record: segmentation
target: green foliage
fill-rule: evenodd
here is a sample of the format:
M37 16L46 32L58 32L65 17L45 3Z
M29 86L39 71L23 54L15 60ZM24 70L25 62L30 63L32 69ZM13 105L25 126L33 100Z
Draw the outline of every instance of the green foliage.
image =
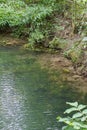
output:
M41 42L45 41L44 39L50 38L50 34L51 34L53 30L52 29L53 24L52 24L54 17L57 12L58 16L60 12L60 14L64 14L65 17L67 13L68 15L68 16L71 20L72 27L73 32L75 31L79 31L79 34L84 26L85 30L87 28L85 28L87 21L86 23L86 19L84 17L86 14L86 4L87 0L66 0L45 0L0 0L0 30L3 30L3 28L10 27L15 33L15 34L20 36L25 34L26 36L27 34L30 43L30 41L33 43ZM55 42L55 46L53 43L54 49L56 45L57 46ZM52 47L51 43L50 42L50 47Z
M28 41L33 41L33 43L41 41L45 37L47 33L49 33L50 28L50 24L49 20L51 15L52 15L53 10L53 6L49 4L52 2L53 3L51 0L48 2L46 3L50 3L46 5L45 1L44 0L39 2L39 5L38 3L34 4L32 1L32 4L28 5L24 2L21 0L15 0L17 1L12 0L8 1L10 0L5 1L5 2L1 0L0 9L0 29L4 30L3 29L4 27L8 27L13 28L13 32L14 30L16 35L20 34L19 35L23 34L23 30L25 34L28 34L30 40ZM29 28L27 29L24 28Z
M53 8L46 6L48 7L46 7L42 5L39 5L35 6L37 5L30 6L26 5L23 1L19 0L18 1L16 0L17 1L11 0L13 1L7 1L7 3L1 3L0 6L0 26L5 26L3 25L8 24L10 26L14 26L24 24L33 24L31 25L33 29L37 26L39 26L43 24L44 23L42 23L44 19L48 16L50 16L53 10L51 9Z
M75 43L74 44L71 48L64 52L64 56L69 59L74 63L76 63L80 62L81 58L83 53L82 48L79 42Z
M87 12L86 8L87 6L87 0L71 0L73 1L69 0L65 0L64 14L66 15L67 13L67 16L71 19L72 31L73 33L77 33L77 32L81 33L81 31L85 23L86 23L85 16Z
M41 40L42 41L44 37L43 33L38 30L35 30L35 31L31 33L29 40L30 43L35 43L39 42L39 44Z
M68 124L61 129L66 130L86 130L87 128L87 106L82 104L78 104L78 102L71 102L73 103L70 102L65 103L71 106L69 109L65 109L67 110L63 113L66 114L70 114L73 116L63 117L65 118L59 117L57 117L57 120L60 122L65 122L63 123Z
M59 39L61 38L54 37L52 41L49 42L49 48L54 49L63 49L66 45L66 41L63 39Z
M5 3L1 3L0 6L0 27L3 27L7 25L10 26L15 26L19 25L23 23L23 15L26 14L22 11L24 10L26 5L25 4L25 3L19 0L20 1L16 1L12 0L13 1L8 1Z

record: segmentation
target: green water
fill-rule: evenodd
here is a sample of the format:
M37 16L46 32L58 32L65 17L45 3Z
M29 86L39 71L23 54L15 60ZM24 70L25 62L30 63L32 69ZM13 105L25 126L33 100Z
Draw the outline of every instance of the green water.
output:
M65 102L68 101L80 100L81 96L79 93L77 93L75 89L71 87L70 88L71 84L64 82L60 84L60 82L56 84L55 81L51 80L51 78L49 78L51 74L49 74L47 69L41 69L41 67L39 63L38 62L38 57L43 55L35 52L31 53L32 52L24 52L17 49L8 48L1 48L0 51L0 130L60 130L60 124L57 123L56 118L57 116L62 114L66 107Z

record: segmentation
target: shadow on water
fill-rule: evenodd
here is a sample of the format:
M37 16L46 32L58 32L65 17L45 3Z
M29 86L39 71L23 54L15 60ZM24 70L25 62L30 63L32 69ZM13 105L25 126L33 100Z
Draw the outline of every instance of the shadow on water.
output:
M1 115L0 122L0 129L3 130L59 130L61 125L57 123L56 118L58 115L62 115L63 112L67 106L66 106L65 102L68 101L74 101L85 102L86 100L87 94L83 97L82 93L80 93L76 90L75 85L76 84L70 84L66 82L62 82L62 81L56 84L55 81L51 80L50 76L52 75L48 73L47 69L41 69L37 59L38 58L38 54L34 53L30 53L19 51L21 50L13 49L1 49L0 52L0 117Z

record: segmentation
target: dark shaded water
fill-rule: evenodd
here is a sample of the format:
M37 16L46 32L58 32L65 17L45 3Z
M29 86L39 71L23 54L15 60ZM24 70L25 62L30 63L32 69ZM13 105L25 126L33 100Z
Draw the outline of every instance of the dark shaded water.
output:
M40 54L34 52L34 53L25 52L15 49L10 48L8 49L0 49L0 130L60 130L60 124L57 123L56 118L57 116L62 114L66 107L65 102L68 101L73 101L77 100L77 101L81 100L81 94L76 92L76 90L72 87L75 85L72 85L66 82L64 82L57 84L52 80L49 78L50 76L47 70L41 68L38 62L38 56L40 56Z

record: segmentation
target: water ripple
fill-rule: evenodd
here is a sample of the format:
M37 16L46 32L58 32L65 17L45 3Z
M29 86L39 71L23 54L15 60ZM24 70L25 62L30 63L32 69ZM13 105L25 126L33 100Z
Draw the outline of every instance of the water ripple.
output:
M0 92L0 111L1 119L0 124L4 124L2 126L4 127L0 129L2 130L24 130L22 126L23 121L24 111L22 110L23 104L22 98L20 94L16 92L15 87L14 79L14 75L10 73L8 74L4 72L1 77L0 87L1 85ZM26 127L25 125L24 127Z

